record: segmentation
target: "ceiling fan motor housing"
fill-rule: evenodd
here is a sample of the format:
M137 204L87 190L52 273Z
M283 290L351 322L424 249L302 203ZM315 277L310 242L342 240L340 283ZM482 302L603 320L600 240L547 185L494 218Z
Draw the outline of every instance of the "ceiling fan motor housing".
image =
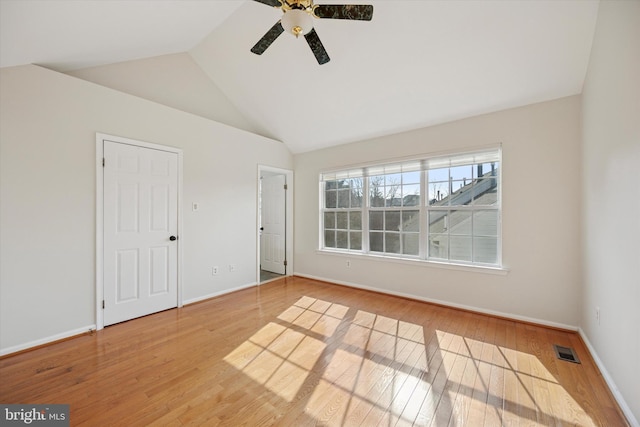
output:
M313 28L313 19L309 13L302 9L294 9L285 12L281 20L281 23L286 32L290 33L296 36L305 35L309 33Z

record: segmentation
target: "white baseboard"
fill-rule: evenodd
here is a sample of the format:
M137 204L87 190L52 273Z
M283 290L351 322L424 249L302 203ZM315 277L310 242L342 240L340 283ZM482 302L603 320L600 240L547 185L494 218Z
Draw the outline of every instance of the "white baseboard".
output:
M217 292L210 294L190 299L183 301L183 305L187 305L195 303L216 297L230 293L245 289L252 287L257 286L257 282L253 282L248 284L247 284Z
M616 385L608 371L596 352L582 328L578 328L578 332L583 341L605 380L609 388L628 421L632 427L640 427L640 424L632 412Z
M545 326L572 331L577 331L579 327L539 319L522 316L511 313L507 313L471 306L434 299L411 294L392 291L349 282L342 281L310 275L298 273L294 273L294 275L301 277L328 282L355 288L377 292L395 296L402 297L459 309L520 321Z
M79 335L96 330L96 326L95 324L89 325L76 329L57 334L36 340L3 349L0 349L0 356L2 356L18 352L49 343Z
M0 356L8 355L42 345L51 343L63 339L83 334L92 330L96 330L96 325L94 324L69 331L32 341L14 346L8 347L0 350ZM183 301L183 305L187 305L240 290L252 287L257 285L257 282L253 282L248 284L207 295Z

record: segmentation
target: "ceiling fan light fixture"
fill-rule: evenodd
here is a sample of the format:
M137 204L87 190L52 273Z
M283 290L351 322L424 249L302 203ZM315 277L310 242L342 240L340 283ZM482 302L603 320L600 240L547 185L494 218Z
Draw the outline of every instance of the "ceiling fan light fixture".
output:
M285 12L281 20L282 26L286 32L295 35L296 37L308 34L313 28L313 18L304 10L298 9L294 9Z

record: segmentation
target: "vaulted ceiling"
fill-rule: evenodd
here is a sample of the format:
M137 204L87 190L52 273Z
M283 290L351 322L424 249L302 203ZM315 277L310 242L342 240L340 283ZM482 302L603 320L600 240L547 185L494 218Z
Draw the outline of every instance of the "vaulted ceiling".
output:
M282 34L261 57L249 50L281 16L281 11L252 0L0 0L0 67L33 63L62 72L183 52L187 53L256 132L284 142L295 153L400 132L494 111L581 93L587 68L599 5L598 0L391 0L351 1L375 6L371 22L322 19L313 23L332 61L319 66L304 39ZM343 1L317 0L318 5Z

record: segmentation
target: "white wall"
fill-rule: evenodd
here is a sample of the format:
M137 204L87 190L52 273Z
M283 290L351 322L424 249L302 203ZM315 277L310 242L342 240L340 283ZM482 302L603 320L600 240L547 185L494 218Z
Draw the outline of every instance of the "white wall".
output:
M0 69L0 262L0 354L88 328L95 324L95 133L99 132L182 148L184 153L184 231L180 240L184 249L184 300L191 300L254 283L256 276L256 233L257 164L292 169L292 156L283 144L209 120L59 73L35 66ZM211 277L211 265L224 266L235 263L238 269L232 273L222 267L219 276ZM191 202L200 203L199 211L191 212Z
M583 133L584 281L581 328L614 385L614 391L622 396L628 405L626 409L628 417L635 417L635 425L639 425L640 415L640 187L639 179L640 161L640 1L601 1L589 67L583 93ZM600 308L600 323L595 318L596 306Z
M148 58L71 71L67 74L111 88L188 112L241 129L256 133L257 129L242 116L226 96L201 69L188 53L179 53Z
M504 111L404 133L302 154L294 155L296 196L295 251L296 273L452 304L576 329L579 320L580 276L580 97L574 96L553 101ZM323 170L366 162L378 162L400 157L472 149L502 142L503 148L503 263L510 271L504 276L475 271L446 269L425 264L406 264L370 258L351 258L351 268L346 268L346 257L318 253L319 213L318 175Z

